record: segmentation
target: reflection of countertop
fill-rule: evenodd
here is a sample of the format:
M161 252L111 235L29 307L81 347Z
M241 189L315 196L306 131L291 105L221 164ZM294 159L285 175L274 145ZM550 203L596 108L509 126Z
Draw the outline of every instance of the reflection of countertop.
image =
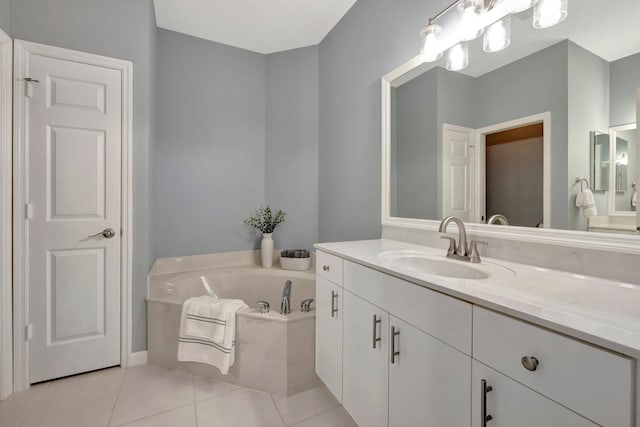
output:
M417 251L430 256L444 258L445 249L437 249L390 240L377 240L316 244L317 249L431 289L532 323L635 358L640 358L640 286L493 259L483 258L482 264L466 264L489 273L490 278L480 280L451 278L413 271L384 262L384 253L390 251ZM515 274L504 274L511 269Z
M636 224L636 215L617 215L615 216L593 216L588 219L588 230L591 231L616 232L633 233L637 233Z

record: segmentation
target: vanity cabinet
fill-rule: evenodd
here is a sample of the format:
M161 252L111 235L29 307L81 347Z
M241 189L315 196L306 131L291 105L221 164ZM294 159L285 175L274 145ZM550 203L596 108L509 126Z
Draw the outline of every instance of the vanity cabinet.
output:
M472 427L542 427L596 427L594 423L494 370L474 360L473 364L472 415Z
M345 291L344 302L344 322L343 331L345 339L343 349L343 406L359 426L382 427L387 426L388 412L388 394L389 328L389 314L350 292Z
M422 425L468 427L587 427L592 426L633 427L635 420L636 360L602 348L452 297L344 259L340 266L340 284L329 282L326 271L317 277L317 369L320 377L361 427L401 427ZM330 295L340 295L339 318L331 318Z
M632 424L634 385L634 360L530 324L474 305L473 312L473 358L552 400L601 425L609 427L628 427ZM502 408L509 406L499 401L498 393L491 392L493 400ZM474 372L474 392L480 387ZM498 419L499 414L493 414L494 419Z
M338 401L342 403L343 347L343 313L342 262L340 258L318 252L317 261L316 286L316 339L315 354L316 372L318 376L332 393Z

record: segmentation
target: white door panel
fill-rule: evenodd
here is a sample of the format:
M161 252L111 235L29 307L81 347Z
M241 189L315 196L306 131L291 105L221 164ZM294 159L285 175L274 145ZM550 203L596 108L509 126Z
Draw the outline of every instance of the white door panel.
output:
M32 206L33 214L28 222L29 256L28 277L30 288L30 312L33 334L30 344L30 379L31 383L120 364L120 276L122 88L121 72L117 70L31 54L28 72L31 78L40 81L32 84L27 110L28 126L27 146L28 160L27 199ZM116 233L112 238L88 237L109 228Z
M443 127L443 159L442 184L443 188L442 205L442 214L443 218L451 215L456 216L466 222L473 218L472 182L473 158L472 143L475 130L446 124Z

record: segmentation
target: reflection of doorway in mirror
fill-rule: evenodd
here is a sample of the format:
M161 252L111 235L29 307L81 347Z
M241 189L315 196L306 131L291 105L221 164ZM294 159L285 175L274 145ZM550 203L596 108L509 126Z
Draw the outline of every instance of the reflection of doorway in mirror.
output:
M637 200L635 184L636 184L637 169L636 164L637 140L636 124L631 124L613 127L610 130L610 138L613 143L610 149L610 156L615 160L615 166L610 172L610 178L614 185L609 194L609 207L610 215L621 214L633 215L637 207Z
M476 130L476 165L475 182L477 198L476 203L477 221L486 223L488 219L496 215L504 216L510 225L530 227L546 228L550 227L550 191L549 187L550 177L550 113L540 114L493 125Z
M543 140L544 130L542 122L493 133L486 135L485 154L486 176L486 214L487 218L497 215L504 215L511 225L535 227L543 223Z

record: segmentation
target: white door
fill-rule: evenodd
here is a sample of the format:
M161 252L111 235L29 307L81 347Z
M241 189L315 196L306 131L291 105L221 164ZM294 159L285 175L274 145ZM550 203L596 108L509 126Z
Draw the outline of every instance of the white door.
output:
M488 367L476 361L473 361L472 402L472 427L538 427L542 426L551 427L595 427L596 424L543 396ZM483 394L486 402L486 416L491 416L490 420L483 421ZM482 385L485 380L486 388Z
M344 303L343 384L343 406L359 426L365 427L383 427L388 425L388 365L390 360L389 339L389 315L384 311L370 304L361 298L345 290Z
M416 328L392 316L391 323L400 333L396 340L396 347L399 354L394 362L389 368L389 427L417 426L421 425L470 427L471 400L469 392L471 385L471 358Z
M457 217L466 222L473 218L473 193L472 189L473 167L473 155L472 146L475 130L458 126L443 124L443 141L442 154L443 158L442 169L442 183L443 187L442 202L443 218L452 215Z
M316 373L340 403L342 400L342 350L343 294L342 289L320 276L316 276Z
M28 258L29 307L32 336L29 350L31 383L120 364L120 284L122 97L122 79L120 71L31 53L25 73L35 82L28 84L26 114L27 128L26 145L28 164L26 199L28 203Z

